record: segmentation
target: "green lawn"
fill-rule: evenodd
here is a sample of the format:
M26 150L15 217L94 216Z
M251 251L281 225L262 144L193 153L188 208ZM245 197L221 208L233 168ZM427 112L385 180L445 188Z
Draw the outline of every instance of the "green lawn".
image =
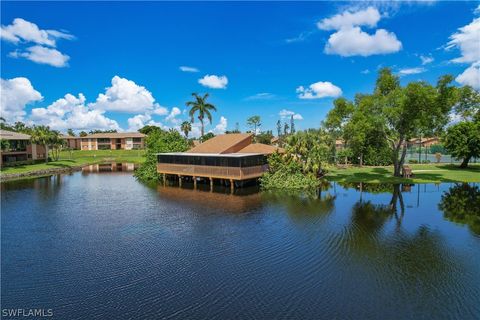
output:
M2 176L11 174L26 173L51 169L75 167L90 164L105 162L121 162L142 163L145 159L145 150L100 150L96 151L92 150L88 151L78 150L71 151L73 152L63 151L62 150L59 161L52 161L48 163L41 163L29 165L24 165L13 167L8 167L2 168L1 173Z
M446 164L409 164L413 171L413 177L408 179L393 177L393 167L364 167L330 168L326 178L331 181L349 182L384 183L420 183L443 182L480 182L480 164L472 164L466 169L460 169L458 165Z

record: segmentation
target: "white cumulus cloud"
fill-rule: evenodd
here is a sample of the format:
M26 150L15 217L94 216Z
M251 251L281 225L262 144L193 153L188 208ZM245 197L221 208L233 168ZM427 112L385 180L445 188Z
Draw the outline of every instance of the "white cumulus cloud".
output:
M344 28L348 28L354 26L361 26L363 25L371 27L375 27L380 20L381 16L377 9L373 7L368 7L368 8L354 12L348 10L340 14L335 15L330 18L326 18L317 23L318 28L324 30L338 30Z
M133 81L118 76L114 76L111 81L111 87L108 87L104 93L99 94L96 100L92 105L92 107L103 110L130 113L141 113L146 111L157 110L161 113L165 111L156 103L150 91L148 91L145 87L138 85Z
M26 105L43 100L41 93L34 89L34 88L28 78L22 77L16 77L18 78L6 79L0 79L1 87L1 102L0 107L1 115L7 122L22 121L26 113L25 109Z
M472 87L477 90L480 90L480 63L474 63L464 71L464 72L457 76L455 80L459 83L463 85L468 85Z
M205 75L205 76L197 81L203 86L215 89L225 89L228 83L228 78L225 76L209 75Z
M384 29L378 29L372 34L366 32L361 29L361 26L371 27L375 27L380 20L381 16L377 9L369 6L367 9L355 11L348 10L342 13L329 18L324 19L317 23L318 28L324 30L337 30L331 34L324 49L325 53L330 54L335 54L346 57L353 56L368 56L378 54L385 54L397 52L402 48L402 44L397 38L395 34Z
M18 46L22 46L23 49L16 50L10 53L9 56L15 58L25 58L36 63L50 65L56 67L64 67L68 65L69 56L60 52L59 50L55 49L58 39L72 40L76 37L64 31L52 30L42 30L35 24L20 18L13 19L12 25L1 26L0 35L2 40L10 42ZM34 45L25 48L24 45L32 42Z
M37 44L55 47L57 39L65 39L70 40L74 39L74 36L68 33L56 30L44 30L40 29L37 25L31 22L25 20L21 18L17 18L13 20L12 25L2 26L0 31L1 39L7 41L17 44L20 42L32 42Z
M342 94L342 90L330 82L320 82L322 81L311 84L307 89L303 86L299 86L296 90L300 99L317 99L329 97L337 97Z
M21 57L40 64L47 64L56 67L64 67L68 65L68 61L70 57L53 48L49 48L37 45L30 47L26 48L25 51L16 50L10 53L9 56L15 58L19 58Z
M115 120L109 118L104 115L105 111L97 109L92 109L91 107L84 105L86 100L84 95L80 93L77 98L71 94L67 94L62 98L58 99L46 108L36 108L32 109L29 119L30 123L47 125L54 129L63 131L69 128L76 130L109 129L121 130L118 124Z
M292 115L293 117L293 119L298 120L303 120L303 119L302 115L293 111L285 109L283 109L279 112L279 117L280 115L281 119L290 119Z
M173 123L177 123L182 121L175 117L181 114L181 110L177 107L173 107L169 114L165 119L165 120Z
M471 23L458 29L458 31L450 36L450 40L447 45L447 50L457 48L461 53L460 57L453 59L452 62L470 64L470 66L455 78L457 82L463 85L469 85L478 90L480 90L480 78L479 74L480 62L480 18L475 18ZM479 13L477 7L476 13Z
M226 130L228 125L228 119L223 116L222 115L218 123L213 130L213 133L216 134L221 134L225 133Z

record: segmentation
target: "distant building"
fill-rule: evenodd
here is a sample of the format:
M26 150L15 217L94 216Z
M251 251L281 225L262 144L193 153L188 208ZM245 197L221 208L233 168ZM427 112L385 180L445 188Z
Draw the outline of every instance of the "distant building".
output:
M427 138L413 138L408 141L409 146L413 146L420 147L418 146L425 147L429 147L433 145L440 144L440 138L438 137L429 137Z
M157 173L166 174L178 176L180 181L184 177L193 178L195 185L198 178L208 178L212 187L214 178L229 181L232 188L235 181L241 181L258 178L268 169L266 156L275 152L283 153L284 149L273 146L259 143L252 143L252 134L226 134L216 136L194 147L186 152L164 153L157 154Z
M0 151L0 166L6 165L17 162L31 161L39 159L43 159L47 156L45 150L44 146L39 145L31 143L31 136L27 134L0 129L0 139L8 142L8 147Z
M146 135L138 132L127 132L123 133L101 133L91 134L83 137L63 136L63 138L66 142L67 146L72 149L91 150L119 150L117 149L128 150L143 149L145 146L145 139Z

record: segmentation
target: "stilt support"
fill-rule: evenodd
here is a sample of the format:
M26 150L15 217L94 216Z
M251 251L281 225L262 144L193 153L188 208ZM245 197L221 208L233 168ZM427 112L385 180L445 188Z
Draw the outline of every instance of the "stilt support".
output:
M213 178L212 177L208 178L210 179L210 190L212 193L213 189Z
M234 180L232 179L230 179L230 185L231 193L235 192L234 191Z
M180 175L178 175L179 181L179 186L181 189L182 185L182 176Z
M195 176L193 176L194 188L195 190L197 187L197 180Z

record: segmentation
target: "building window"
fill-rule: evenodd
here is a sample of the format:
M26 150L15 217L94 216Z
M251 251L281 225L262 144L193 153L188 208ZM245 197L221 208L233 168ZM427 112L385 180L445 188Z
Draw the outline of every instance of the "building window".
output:
M133 144L132 149L139 150L137 149L141 149L141 144Z
M97 141L97 143L110 143L110 139L108 138L98 138Z
M97 146L98 150L109 150L111 149L111 145L109 144L100 144Z
M141 143L142 139L143 138L133 138L132 141L133 139L133 143Z

